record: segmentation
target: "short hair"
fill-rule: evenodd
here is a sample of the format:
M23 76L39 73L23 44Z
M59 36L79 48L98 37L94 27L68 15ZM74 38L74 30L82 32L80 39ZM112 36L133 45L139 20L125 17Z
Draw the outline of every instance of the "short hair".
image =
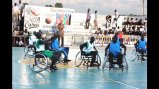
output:
M38 32L37 31L36 36L39 40L41 37L42 36L40 32Z
M95 40L95 38L93 36L89 39L91 40Z
M113 36L112 38L112 42L113 41L117 42L117 36Z

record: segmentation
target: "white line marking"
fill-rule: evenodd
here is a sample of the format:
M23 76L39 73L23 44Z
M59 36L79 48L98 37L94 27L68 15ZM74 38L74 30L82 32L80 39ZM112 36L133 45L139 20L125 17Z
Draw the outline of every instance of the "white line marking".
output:
M125 83L123 83L119 81L108 78L110 80L116 82L120 84L122 84L129 87L136 89L140 89L135 87L134 87Z
M108 80L121 84L135 89L139 89L139 88L129 85L125 83L123 83L121 82L110 78L104 75L103 77L102 75L102 78L105 77L103 78L107 77ZM96 74L94 73L93 73L89 71L87 71L93 74ZM103 71L103 70L102 69L102 71Z

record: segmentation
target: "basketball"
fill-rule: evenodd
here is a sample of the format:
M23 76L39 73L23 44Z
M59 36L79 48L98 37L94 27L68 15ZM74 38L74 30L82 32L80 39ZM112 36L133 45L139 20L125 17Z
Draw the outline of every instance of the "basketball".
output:
M45 21L48 25L49 24L51 23L51 18L46 18Z

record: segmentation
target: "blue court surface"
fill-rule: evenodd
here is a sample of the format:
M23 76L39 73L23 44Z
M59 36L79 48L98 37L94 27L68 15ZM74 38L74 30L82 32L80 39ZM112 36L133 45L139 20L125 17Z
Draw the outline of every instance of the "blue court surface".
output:
M62 64L56 66L58 66L58 70L53 72L46 70L39 73L36 73L32 71L26 61L28 61L23 59L24 57L24 48L22 47L12 47L12 89L147 89L147 61L143 61L143 62L137 60L133 61L131 60L131 56L132 50L135 48L127 48L127 52L126 57L128 64L129 67L127 71L116 70L112 70L106 69L103 70L101 66L100 66L99 70L97 67L89 67L88 69L85 67L75 67L75 56L79 50L79 47L74 47L70 46L69 59L73 60L66 65ZM97 47L97 49L101 58L101 59L103 63L104 57L104 51L105 47Z

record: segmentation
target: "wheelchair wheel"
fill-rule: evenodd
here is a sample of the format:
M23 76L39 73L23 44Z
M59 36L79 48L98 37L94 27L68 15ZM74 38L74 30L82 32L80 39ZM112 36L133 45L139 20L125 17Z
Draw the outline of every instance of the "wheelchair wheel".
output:
M31 54L35 53L36 49L37 48L33 45L29 45L24 48L25 56L29 55L33 55Z
M61 55L59 61L55 62L58 63L56 64L64 62L64 56L65 58L64 53L61 53Z
M101 64L101 59L99 55L100 54L97 54L96 58L96 62L98 65L98 69Z
M83 60L81 55L81 51L80 51L76 54L75 61L75 66L78 67L82 64Z
M138 53L137 53L135 48L132 52L131 57L132 62L133 61L137 59L138 59Z
M147 60L147 52L144 52L143 58L146 60ZM143 61L142 59L141 62Z
M105 56L104 59L104 61L102 65L102 69L109 68L109 65L108 56Z
M123 59L123 64L122 62L123 66L122 71L124 70L128 70L128 64L125 56L124 54L122 61Z
M40 72L48 68L48 61L46 57L42 54L38 53L39 54L35 54L32 58L29 59L29 66L32 71L36 72Z

